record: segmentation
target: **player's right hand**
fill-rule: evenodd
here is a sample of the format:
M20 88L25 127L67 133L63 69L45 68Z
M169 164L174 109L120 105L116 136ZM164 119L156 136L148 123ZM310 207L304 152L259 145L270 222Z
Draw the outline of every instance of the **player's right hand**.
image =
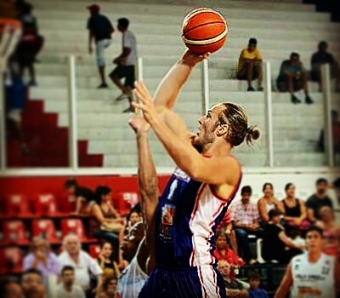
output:
M142 115L132 114L130 119L129 122L130 127L137 133L135 134L142 133L146 133L149 131L150 127L150 125Z
M188 50L186 50L182 56L181 59L181 63L185 64L192 67L196 66L199 63L205 59L209 58L211 54L209 52L202 55L200 54L193 53L192 51Z

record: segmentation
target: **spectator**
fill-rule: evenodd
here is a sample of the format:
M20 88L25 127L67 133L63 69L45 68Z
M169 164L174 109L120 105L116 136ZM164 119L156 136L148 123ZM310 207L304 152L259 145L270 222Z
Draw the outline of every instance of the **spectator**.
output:
M242 255L246 263L252 264L256 262L256 261L252 255L249 245L248 235L250 234L255 235L261 237L263 230L259 226L259 214L257 206L252 202L250 200L252 194L252 190L250 186L244 186L241 190L241 200L237 201L232 205L231 210L231 215L234 227L239 249L239 255Z
M17 281L13 279L5 278L6 279L2 279L0 283L0 293L2 293L2 298L23 298L23 294L22 289L18 282Z
M334 212L331 208L327 206L324 206L320 208L319 213L321 220L317 221L315 225L320 228L322 229L323 233L324 242L323 253L334 256L336 255L338 245L340 245L339 241L337 237L337 230L338 228Z
M264 289L260 289L259 287L261 282L261 279L259 274L255 272L251 272L249 275L249 281L250 287L248 290L249 298L269 298L268 294Z
M118 29L123 35L123 49L122 54L112 61L118 66L110 73L110 76L115 85L122 91L122 94L116 98L116 102L125 99L123 98L128 98L130 105L128 109L124 110L124 112L129 112L134 111L132 104L132 89L134 89L135 75L135 65L137 57L137 53L136 40L134 34L128 30L129 24L129 20L126 18L119 18L118 21ZM121 79L125 78L124 84L122 84Z
M87 22L87 28L89 31L89 54L91 55L93 50L92 47L93 38L96 46L96 56L98 69L101 81L101 83L97 88L107 88L108 86L106 82L105 75L105 60L104 51L111 43L111 36L114 31L114 29L109 19L105 16L99 13L101 8L95 4L94 4L87 7L90 13L90 16Z
M311 75L311 79L314 81L318 82L319 86L319 91L323 90L322 89L322 85L321 66L325 64L329 64L330 66L330 72L331 78L336 78L336 90L339 91L340 89L340 72L338 64L331 53L328 52L328 43L324 41L320 41L318 45L318 51L313 54L311 58L311 68L312 66Z
M23 265L23 269L26 270L33 268L39 270L46 283L48 277L53 276L58 277L61 271L61 267L59 261L57 257L50 249L50 247L47 241L38 237L32 238L31 248L31 252L24 258Z
M90 273L98 278L98 284L100 284L101 274L102 276L102 270L97 262L91 258L89 254L81 249L81 244L78 235L66 235L63 241L64 252L63 252L58 256L61 266L70 266L74 268L75 272L75 284L80 286L86 292L86 296L90 296L92 291L90 287Z
M219 225L216 230L217 232L221 232L225 233L226 236L231 248L233 251L238 252L238 247L235 232L233 228L233 225L231 215L231 211L232 210L228 209Z
M98 293L97 298L112 298L116 297L117 279L112 276L109 276L104 279L102 284L99 289ZM118 297L120 297L119 295Z
M116 279L120 276L120 272L118 268L117 264L114 260L113 255L113 248L110 242L103 242L100 246L100 252L99 256L97 260L103 272L103 276L107 277L108 276L112 276L116 278Z
M232 277L232 273L231 266L227 261L223 260L222 260L218 262L218 269L221 274L223 278L227 294L227 297L231 297L244 298L249 297L248 291L247 291L242 283Z
M238 257L238 255L229 247L230 245L226 236L223 232L219 232L216 236L216 248L213 253L214 257L216 258L217 262L221 260L225 260L230 264L231 264L236 267L239 266L244 265L244 263L242 259Z
M85 295L83 290L80 286L76 285L74 285L75 279L75 271L73 267L71 266L65 266L62 268L61 275L61 282L58 286L57 284L56 293L56 298L85 298Z
M285 187L286 197L282 201L284 209L284 216L283 218L285 222L285 227L289 235L289 231L296 227L302 230L307 230L310 225L306 219L307 215L305 203L301 200L297 199L295 196L295 185L292 183L288 183Z
M137 222L142 221L142 217L140 213L136 210L131 210L127 218L127 222L124 229L124 235L128 234L130 230Z
M256 91L252 85L252 80L258 79L258 91L263 91L262 82L262 56L257 48L257 40L254 38L250 38L248 44L247 48L244 48L241 52L239 58L237 74L237 78L240 80L247 80L248 86L247 91Z
M92 205L90 212L93 217L91 221L91 228L93 236L98 239L104 239L111 243L113 250L114 248L115 255L114 259L118 262L118 250L119 244L118 235L123 228L123 220L118 213L114 208L111 203L112 197L112 191L109 187L103 186L98 186L95 193L96 197L96 203Z
M316 221L321 219L319 213L320 208L324 206L328 206L333 209L333 203L331 199L327 194L328 185L328 181L324 178L319 178L316 182L316 193L312 195L307 199L306 203L307 211L307 215L308 219L311 223L315 223Z
M30 80L28 83L29 86L36 86L34 63L37 55L41 49L44 41L43 37L39 34L38 25L36 17L32 15L33 6L28 3L24 3L22 7L22 15L20 19L22 24L22 37L17 47L17 57L19 65L20 76L23 77L25 67L29 69Z
M284 211L284 210L282 202L280 201L275 197L274 196L273 191L273 187L272 183L271 183L266 182L263 186L262 190L264 194L264 196L258 200L258 208L260 216L261 224L265 224L268 223L269 219L268 212L273 209L278 209L283 215Z
M305 244L305 239L301 237L301 231L299 229L295 228L294 230L291 230L290 235L289 235L293 242L296 246L305 247L306 243Z
M332 110L331 113L332 127L332 131L333 149L335 154L339 154L340 152L340 124L338 112L336 110ZM322 128L320 135L318 145L319 149L324 152L325 150L324 130Z
M266 261L271 261L275 260L283 264L288 264L291 258L296 255L301 253L304 247L295 245L291 239L286 235L284 228L280 223L280 219L281 213L278 209L273 209L269 211L269 224L265 225L264 230L262 248L262 258Z
M293 93L302 89L303 89L305 93L305 102L308 104L312 104L313 102L309 95L307 78L308 80L308 75L300 60L300 55L294 52L290 54L290 59L282 62L278 78L277 79L277 87L280 92L290 92L292 104L301 103L301 101Z
M43 278L39 270L32 268L27 270L22 274L21 283L24 298L46 298L46 295L44 285Z
M70 196L75 196L76 198L76 208L74 213L78 215L81 214L89 214L92 208L93 204L95 204L96 200L94 192L88 188L78 185L77 181L73 179L69 179L64 183L64 187L67 191Z

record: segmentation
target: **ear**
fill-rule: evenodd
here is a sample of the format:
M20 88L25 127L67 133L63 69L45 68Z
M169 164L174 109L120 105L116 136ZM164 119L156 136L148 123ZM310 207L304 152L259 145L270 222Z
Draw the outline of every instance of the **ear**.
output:
M224 135L228 133L229 129L229 125L225 124L221 124L223 125L219 125L216 130L216 135L219 136L219 137Z

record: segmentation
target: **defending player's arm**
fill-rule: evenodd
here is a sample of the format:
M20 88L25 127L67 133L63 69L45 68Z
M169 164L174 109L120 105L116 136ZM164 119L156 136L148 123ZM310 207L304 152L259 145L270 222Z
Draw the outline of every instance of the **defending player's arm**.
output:
M153 103L151 96L143 83L137 83L134 91L136 95L142 103L138 104L133 102L134 106L143 110L145 118L147 118L155 133L179 168L180 168L192 178L202 182L214 185L219 185L228 184L232 186L237 184L239 178L234 174L240 172L239 164L234 158L226 156L227 157L218 157L206 158L199 154L195 148L191 144L189 139L184 139L170 129L158 115ZM183 131L186 126L184 122L179 115L173 112L172 121ZM221 133L225 133L227 129L227 125L221 125L218 129ZM215 175L217 171L220 175ZM230 193L230 189L226 192Z
M286 270L286 272L280 285L276 293L274 298L286 298L288 294L293 283L292 272L292 266L291 262L290 262Z

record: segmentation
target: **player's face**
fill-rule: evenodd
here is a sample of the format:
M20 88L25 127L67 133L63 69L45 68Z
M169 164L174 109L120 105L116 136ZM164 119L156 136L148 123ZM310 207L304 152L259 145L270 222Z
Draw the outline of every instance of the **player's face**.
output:
M246 192L242 194L241 195L241 200L243 204L248 204L250 200L251 194L247 192Z
M111 258L110 257L112 253L112 247L110 243L105 243L102 248L102 255L107 258Z
M42 277L34 273L32 273L24 275L22 282L22 288L24 293L24 297L31 298L44 298L45 296L44 287Z
M318 231L311 231L307 233L306 238L306 247L309 252L320 252L322 251L323 243L323 239Z
M69 286L73 285L75 277L74 273L75 272L71 270L67 270L63 272L62 277L62 281L65 285Z
M216 245L217 249L224 249L228 246L227 245L226 237L223 236L219 236L216 240Z
M291 197L295 197L295 187L294 185L290 185L286 192L287 194L287 196Z

